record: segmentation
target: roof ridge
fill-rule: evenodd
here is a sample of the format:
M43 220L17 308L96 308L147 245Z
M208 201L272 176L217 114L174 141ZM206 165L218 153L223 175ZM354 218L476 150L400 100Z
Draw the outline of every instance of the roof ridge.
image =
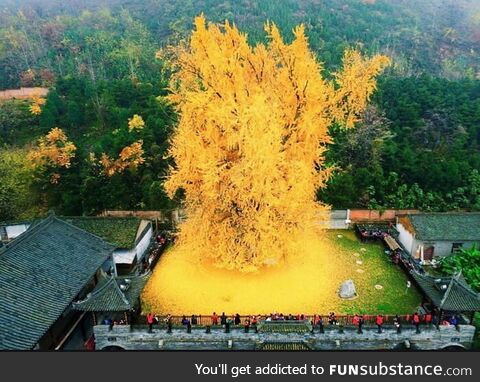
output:
M76 302L77 303L81 303L87 301L92 298L100 294L101 293L108 287L112 280L112 277L107 277L107 280L102 284L104 285L100 285L97 290L94 290L87 295L86 298L80 301Z
M101 237L94 234L77 226L55 216L54 217L55 219L77 230L87 234L88 235L100 240L112 247L113 249L117 248L115 245L107 241Z
M145 273L137 275L128 275L116 276L116 279L124 279L122 280L129 279L136 279L147 278L147 276L150 276L152 272L150 271L152 270L149 270L145 272Z
M123 292L118 284L117 280L114 276L114 283L117 291L119 292L122 299L127 306L131 307L131 305L127 298L126 297L124 292Z
M77 306L81 306L82 304L87 302L99 296L108 289L112 283L114 289L119 295L122 300L127 306L131 307L131 304L125 295L125 294L120 288L117 282L118 278L113 275L107 277L107 281L96 290L94 290L83 300L72 303Z
M443 307L450 293L454 283L455 277L452 277L449 283L448 287L443 296L440 303L440 308L444 308Z
M97 220L125 220L129 219L134 220L150 220L148 219L143 219L138 217L130 216L123 217L109 216L70 216L60 215L59 217L63 219L76 219Z
M478 298L479 298L479 294L473 290L463 277L463 272L461 269L455 276L454 278L456 283L466 291L470 293L472 295Z
M458 211L451 211L447 212L433 212L413 213L407 214L407 216L418 216L435 215L439 216L458 215L480 215L480 211L462 211L464 212Z
M462 270L461 270L452 276L448 287L442 299L440 305L441 309L444 305L447 299L450 294L454 284L455 284L461 287L467 292L478 299L480 295L473 291L468 285L464 285L462 281L461 283L460 277L462 276Z

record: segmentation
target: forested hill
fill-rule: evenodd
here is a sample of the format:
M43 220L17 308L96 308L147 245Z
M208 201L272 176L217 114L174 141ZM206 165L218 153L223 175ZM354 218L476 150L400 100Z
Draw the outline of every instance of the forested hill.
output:
M400 75L414 75L427 73L448 78L475 77L480 69L478 54L480 47L480 2L473 0L227 0L88 0L84 1L30 0L0 0L3 5L0 20L0 87L6 88L18 85L23 72L29 69L47 70L61 76L72 71L94 73L97 78L107 77L120 78L132 70L132 64L145 66L155 48L189 33L194 15L204 12L209 19L215 21L231 20L248 33L252 41L264 40L263 25L266 20L273 20L287 36L294 25L305 23L311 46L328 68L335 68L339 63L342 53L347 46L357 46L370 53L384 52L394 59L394 72Z
M0 101L0 220L28 217L52 208L63 214L94 214L103 209L155 209L173 207L161 188L168 166L165 154L176 115L162 97L167 94L168 73L155 55L158 49L188 36L195 15L202 13L211 21L234 21L253 43L265 40L263 25L267 20L275 21L288 41L293 26L304 22L311 47L330 73L338 67L344 49L353 46L368 54L385 53L393 59L393 66L380 78L378 90L358 129L348 132L332 128L335 143L329 153L329 163L337 167L336 175L318 196L335 207L420 208L427 210L480 209L480 20L480 2L475 0L114 0L0 0L0 89L36 86L48 87L50 91L39 112L33 113L30 101ZM56 131L55 137L75 144L76 150L68 166L31 168L26 153L55 126L61 128L66 136ZM129 167L123 157L140 163ZM142 161L138 157L140 140L142 144Z

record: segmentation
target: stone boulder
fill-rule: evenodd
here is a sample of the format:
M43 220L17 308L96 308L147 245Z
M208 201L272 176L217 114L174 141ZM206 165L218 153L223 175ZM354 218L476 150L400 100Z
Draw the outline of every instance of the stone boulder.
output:
M340 286L339 292L339 296L344 299L352 299L356 297L357 297L356 289L353 280L350 279L343 282Z

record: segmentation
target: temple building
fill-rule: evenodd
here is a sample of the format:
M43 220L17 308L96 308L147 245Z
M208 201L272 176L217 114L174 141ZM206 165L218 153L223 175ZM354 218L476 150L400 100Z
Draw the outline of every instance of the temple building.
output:
M77 328L81 328L85 314L72 309L72 302L85 298L90 291L94 289L102 274L114 274L113 252L115 247L102 239L50 214L46 219L32 224L30 228L16 238L0 248L0 350L48 350L61 348L66 338Z
M154 233L151 221L132 217L63 217L64 220L78 227L96 235L115 246L113 254L113 258L115 262L117 274L127 274L131 272L135 266L144 260L153 239Z
M75 310L83 312L91 312L94 323L99 323L105 320L110 320L113 322L128 324L131 322L131 315L138 312L140 308L140 295L151 273L147 272L141 275L133 276L122 276L116 277L102 272L100 279L95 289L82 300L74 302L72 306Z
M439 323L444 315L457 314L465 314L469 316L470 320L470 324L472 324L475 312L480 311L480 294L473 291L466 281L461 272L449 277L436 277L426 274L421 274L416 272L412 272L412 277L422 291L426 299L437 309L439 316Z
M61 219L67 222L99 237L115 246L113 257L115 264L115 272L118 274L127 274L134 270L135 266L144 260L151 244L153 240L154 230L151 221L149 220L132 217L92 217L62 216ZM27 230L33 222L29 221L23 222L10 222L0 223L0 247L2 242L7 243L14 239Z
M441 257L448 256L463 248L468 248L474 245L480 246L480 213L429 213L425 214L410 214L398 218L396 227L399 233L399 240L412 257L419 260L423 264L428 264L436 257Z

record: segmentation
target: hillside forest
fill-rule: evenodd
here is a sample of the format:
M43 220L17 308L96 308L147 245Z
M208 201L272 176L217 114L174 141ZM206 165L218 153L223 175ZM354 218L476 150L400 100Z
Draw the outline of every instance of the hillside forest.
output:
M79 2L74 0L0 0L0 90L33 87L48 88L48 94L19 99L0 98L0 220L19 220L41 215L52 209L63 215L94 215L106 209L170 210L182 202L181 192L172 201L165 193L163 186L171 161L166 154L178 117L168 100L171 69L162 53L170 46L176 46L189 37L194 17L202 13L211 22L231 21L248 34L249 43L265 42L264 23L273 21L287 40L292 38L292 28L303 23L310 46L324 67L323 77L331 78L340 67L343 51L353 47L368 56L384 53L393 63L378 79L377 89L355 129L346 130L336 125L331 127L332 142L326 161L336 169L326 188L317 191L318 198L336 208L417 208L425 211L480 210L480 3L475 0L253 0L88 0Z

